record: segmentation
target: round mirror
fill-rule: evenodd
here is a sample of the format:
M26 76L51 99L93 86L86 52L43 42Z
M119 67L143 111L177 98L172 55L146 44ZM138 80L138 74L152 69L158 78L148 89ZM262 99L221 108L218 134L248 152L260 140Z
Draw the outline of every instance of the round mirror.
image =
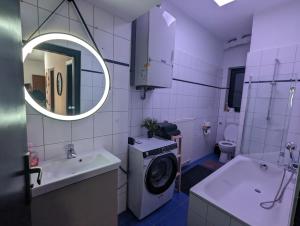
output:
M86 42L74 36L60 33L43 34L35 38L28 42L23 48L23 52L25 96L26 101L35 109L41 113L49 117L61 120L76 120L84 118L96 112L104 103L108 95L110 84L110 79L109 72L100 54L90 45Z

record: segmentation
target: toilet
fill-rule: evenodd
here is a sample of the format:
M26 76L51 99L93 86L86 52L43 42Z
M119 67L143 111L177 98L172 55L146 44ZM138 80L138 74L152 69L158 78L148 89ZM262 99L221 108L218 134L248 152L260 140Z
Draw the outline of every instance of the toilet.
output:
M221 163L225 163L229 161L233 156L235 151L237 138L238 134L238 126L235 124L228 124L225 129L224 132L224 139L226 140L219 141L218 144L221 152L219 160Z

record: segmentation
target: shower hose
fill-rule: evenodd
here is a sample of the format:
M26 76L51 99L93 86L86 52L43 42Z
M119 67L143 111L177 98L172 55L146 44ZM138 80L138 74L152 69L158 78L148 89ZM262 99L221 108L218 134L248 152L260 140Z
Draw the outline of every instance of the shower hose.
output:
M273 201L269 201L263 202L260 203L260 206L265 209L272 209L274 206L276 202L281 202L282 199L284 194L287 187L291 181L294 174L294 172L292 172L290 177L286 184L285 185L281 191L281 189L283 185L284 180L286 175L286 171L287 171L284 167L284 171L280 185Z

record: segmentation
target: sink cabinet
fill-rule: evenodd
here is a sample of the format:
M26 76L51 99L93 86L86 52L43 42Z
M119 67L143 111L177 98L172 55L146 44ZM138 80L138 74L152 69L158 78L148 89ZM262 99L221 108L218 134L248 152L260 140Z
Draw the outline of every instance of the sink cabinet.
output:
M32 225L35 226L117 226L117 169L111 171L80 181L35 197L33 197L31 206L32 220Z

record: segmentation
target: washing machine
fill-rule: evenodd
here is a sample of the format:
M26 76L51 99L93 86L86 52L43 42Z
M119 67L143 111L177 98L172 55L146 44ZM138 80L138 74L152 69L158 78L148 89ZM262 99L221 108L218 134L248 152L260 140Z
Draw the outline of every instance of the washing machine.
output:
M142 219L172 199L174 191L176 174L178 168L176 155L177 151L177 144L173 141L156 138L147 138L141 137L135 139L137 143L133 145L129 145L129 163L128 186L128 207L138 219Z

